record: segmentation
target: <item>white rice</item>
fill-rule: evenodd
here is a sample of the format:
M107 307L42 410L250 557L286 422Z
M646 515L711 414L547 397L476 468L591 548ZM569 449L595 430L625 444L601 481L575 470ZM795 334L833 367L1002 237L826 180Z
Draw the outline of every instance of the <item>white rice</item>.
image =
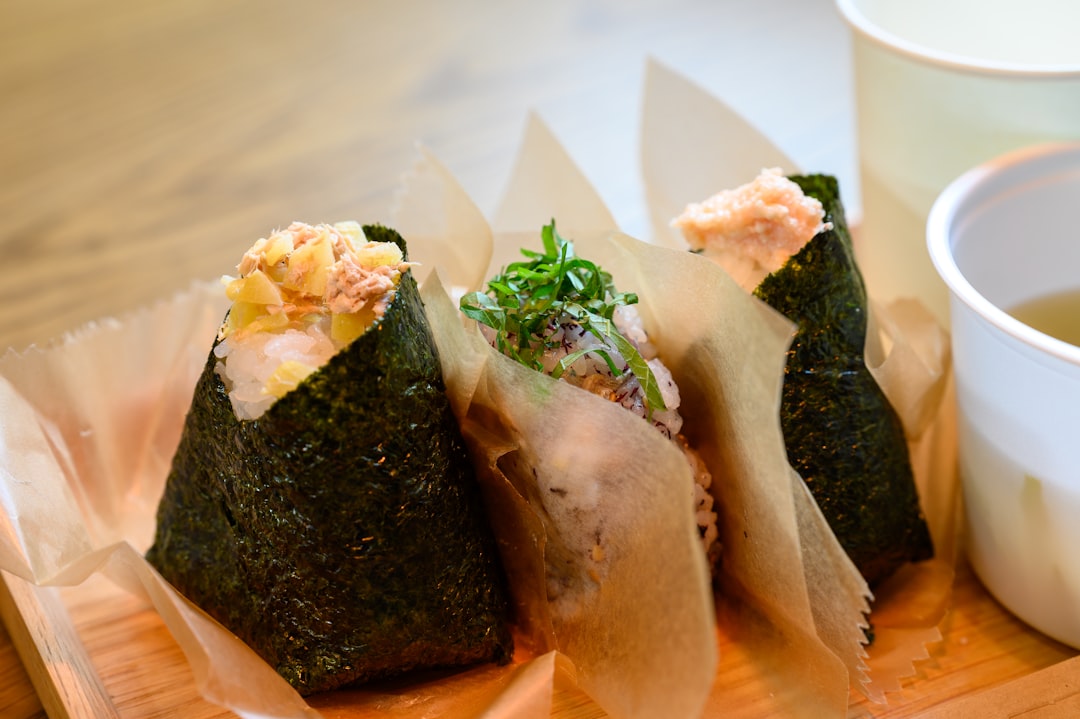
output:
M214 354L219 360L215 368L225 384L238 419L255 419L262 415L277 398L265 390L269 378L284 361L298 361L310 367L321 367L337 350L327 333L326 322L316 322L309 325L306 330L288 329L280 333L249 333L239 336L229 335L215 347Z
M703 460L680 433L684 421L678 410L681 403L679 391L669 370L658 357L656 349L649 340L635 307L622 305L616 308L613 320L620 334L632 343L647 362L659 386L666 409L649 414L640 382L616 348L585 329L569 316L563 315L549 324L545 336L548 343L558 343L540 359L545 373L551 374L562 359L582 349L604 350L621 373L617 376L599 353L591 352L574 361L561 375L561 379L617 403L652 423L657 430L677 443L687 457L695 481L693 505L703 546L711 566L719 551L716 513L713 509L714 500L709 490L713 479ZM484 325L479 326L490 343L495 346L495 330Z

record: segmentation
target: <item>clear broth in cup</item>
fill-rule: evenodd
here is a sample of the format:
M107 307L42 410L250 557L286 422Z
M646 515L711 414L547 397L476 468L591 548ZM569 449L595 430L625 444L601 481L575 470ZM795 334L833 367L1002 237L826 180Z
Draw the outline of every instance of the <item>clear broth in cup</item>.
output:
M1010 309L1009 314L1018 320L1042 333L1080 347L1080 287L1037 297Z

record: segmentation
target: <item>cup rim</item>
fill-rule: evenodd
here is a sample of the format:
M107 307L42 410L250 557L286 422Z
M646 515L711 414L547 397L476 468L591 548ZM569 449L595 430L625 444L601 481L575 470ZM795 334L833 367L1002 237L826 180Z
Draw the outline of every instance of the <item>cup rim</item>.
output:
M932 205L926 225L926 241L931 261L954 298L960 301L986 322L1025 345L1071 364L1080 365L1080 347L1055 338L1026 325L990 301L971 284L956 263L951 240L951 231L959 212L976 193L1007 171L1024 166L1036 166L1042 163L1055 161L1063 154L1075 156L1076 164L1080 165L1080 143L1048 143L1023 148L1007 153L977 166L958 177L945 188Z
M975 57L938 50L905 39L887 31L871 21L859 7L859 0L835 0L838 10L852 29L876 44L920 63L972 73L990 75L1058 78L1080 76L1080 63L1055 63L1031 64L979 59Z

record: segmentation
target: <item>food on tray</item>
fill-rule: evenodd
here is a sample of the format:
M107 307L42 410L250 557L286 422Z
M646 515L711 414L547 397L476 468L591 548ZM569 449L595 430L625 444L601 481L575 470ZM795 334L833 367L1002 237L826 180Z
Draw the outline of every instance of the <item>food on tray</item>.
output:
M487 283L487 292L472 292L461 299L462 312L479 323L482 333L493 347L522 364L583 389L639 415L664 436L674 441L684 454L693 474L695 495L692 499L702 546L712 566L718 554L716 519L709 488L713 479L703 460L680 433L684 421L678 410L680 402L679 389L651 343L634 306L638 299L635 294L617 292L609 273L575 253L573 243L559 236L554 221L542 229L543 251L520 250L527 260L512 263Z
M902 563L930 558L934 551L916 491L903 427L897 415L866 366L864 358L868 305L863 279L857 268L835 178L819 175L787 177L773 168L742 187L721 192L699 204L691 204L672 224L681 230L691 249L721 264L745 288L796 323L797 330L788 354L783 387L781 421L790 463L803 477L840 542L871 585L892 574Z
M353 223L311 226L298 223L258 241L246 254L225 290L233 303L198 382L158 512L156 538L146 557L177 589L244 640L299 691L308 694L415 669L508 660L512 649L504 581L471 464L444 391L438 354L400 236L390 229Z

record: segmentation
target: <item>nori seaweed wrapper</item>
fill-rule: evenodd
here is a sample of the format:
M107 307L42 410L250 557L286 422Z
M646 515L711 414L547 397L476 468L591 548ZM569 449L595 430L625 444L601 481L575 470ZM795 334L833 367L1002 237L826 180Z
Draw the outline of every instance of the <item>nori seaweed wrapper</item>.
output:
M764 279L754 293L798 325L788 356L782 393L781 423L790 463L805 480L836 536L867 582L873 585L893 573L903 562L927 559L933 555L932 542L919 502L903 428L898 416L866 366L864 358L868 305L864 281L857 267L835 177L823 175L791 176L791 180L822 203L832 229L818 234L778 270Z
M412 273L406 271L383 318L255 420L237 420L211 352L198 384L158 511L156 538L146 558L180 591L241 638L304 695L417 669L509 660L513 644L508 626L505 582L468 454L445 394L438 355ZM368 240L405 242L387 227L365 226Z

